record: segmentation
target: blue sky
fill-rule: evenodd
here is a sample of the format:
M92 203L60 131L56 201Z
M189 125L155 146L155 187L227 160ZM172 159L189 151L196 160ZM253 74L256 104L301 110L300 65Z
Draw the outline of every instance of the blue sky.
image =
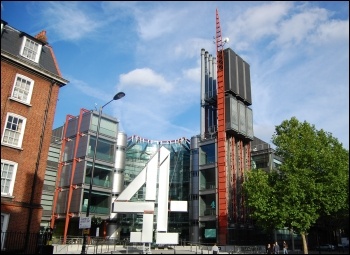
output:
M1 1L1 18L11 26L34 36L42 30L46 30L49 44L53 47L62 75L71 82L60 90L53 129L63 125L67 114L78 115L81 108L94 109L110 101L117 92L122 91L127 95L123 99L112 102L103 109L104 113L115 116L120 122L120 129L129 136L134 135L153 140L171 140L183 137L189 138L200 133L200 55L202 47L215 56L214 38L216 26L215 13L217 7L219 13L223 37L229 37L230 41L224 46L231 48L250 65L252 90L252 103L254 136L270 143L276 125L294 116L330 133L349 150L349 3L344 1L280 2L275 1L257 2L211 1L191 2L126 2L112 1L108 2L92 1L75 2L59 1L51 2Z

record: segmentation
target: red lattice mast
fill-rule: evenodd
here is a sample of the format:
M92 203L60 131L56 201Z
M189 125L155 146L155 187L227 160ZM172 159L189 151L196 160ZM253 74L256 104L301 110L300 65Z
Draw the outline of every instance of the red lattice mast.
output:
M227 229L228 225L227 214L227 199L226 174L226 147L225 112L225 99L224 76L224 58L223 45L220 22L219 17L218 11L216 8L216 38L217 60L217 123L218 126L217 131L217 154L218 184L218 227L219 231L218 236L218 243L221 245L225 245L227 242Z

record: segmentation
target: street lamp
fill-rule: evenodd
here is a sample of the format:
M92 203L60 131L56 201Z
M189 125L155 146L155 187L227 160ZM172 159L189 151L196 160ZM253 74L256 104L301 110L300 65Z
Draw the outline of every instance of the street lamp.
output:
M102 113L102 109L111 102L122 98L126 95L125 94L124 92L119 92L113 97L114 98L102 106L100 107L99 111L97 129L96 133L95 146L94 150L93 159L91 173L89 190L88 197L88 201L86 213L86 217L89 217L90 207L90 203L92 190L94 173L95 164L96 158L98 141L99 137L99 132L101 119ZM81 254L86 254L86 235L84 232L83 237L83 242Z

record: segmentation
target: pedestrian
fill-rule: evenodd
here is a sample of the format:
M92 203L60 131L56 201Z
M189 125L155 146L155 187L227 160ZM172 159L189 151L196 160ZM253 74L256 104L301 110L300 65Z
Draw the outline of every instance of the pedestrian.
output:
M279 254L279 250L280 250L277 240L274 245L274 254Z
M214 254L219 254L219 249L217 245L216 244L215 242L212 248L213 255Z
M266 254L272 254L270 253L271 251L271 247L269 242L267 245L266 252Z
M287 241L283 241L283 254L288 254L288 246L286 242Z

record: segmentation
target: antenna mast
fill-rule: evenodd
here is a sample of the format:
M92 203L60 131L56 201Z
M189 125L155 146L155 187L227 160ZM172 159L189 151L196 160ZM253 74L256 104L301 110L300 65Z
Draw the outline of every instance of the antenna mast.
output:
M225 95L224 72L224 57L222 36L218 10L216 8L216 39L217 61L217 126L218 124L217 133L217 167L218 173L217 175L218 181L217 185L218 189L218 227L219 231L218 236L218 243L224 246L227 242L226 238L227 236L228 219L227 204L227 200L226 173L226 140L225 117Z

